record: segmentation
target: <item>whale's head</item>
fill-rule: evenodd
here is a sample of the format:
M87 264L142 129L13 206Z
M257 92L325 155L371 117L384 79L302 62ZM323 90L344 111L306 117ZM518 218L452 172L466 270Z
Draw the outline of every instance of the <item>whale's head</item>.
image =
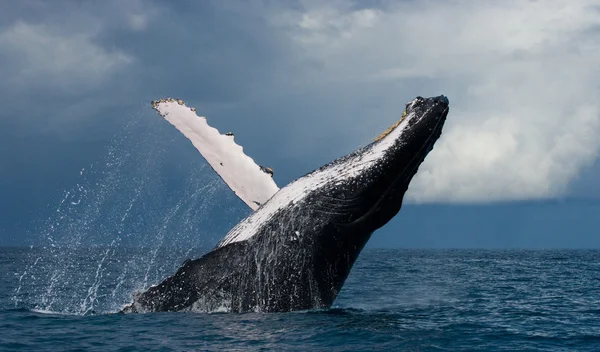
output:
M344 228L362 228L362 233L370 233L384 225L396 215L401 207L403 198L410 182L421 164L440 136L449 108L449 100L444 96L428 98L418 97L407 103L400 119L378 137L369 145L324 167L323 172L336 172L328 186L324 187L320 197L321 208L336 215L335 223Z
M443 96L429 98L418 97L407 103L400 119L368 145L350 154L335 160L292 182L283 188L254 213L237 225L217 246L222 247L228 244L248 239L259 233L285 233L290 230L294 235L312 233L319 241L336 242L358 249L367 241L371 233L385 224L399 212L405 192L412 178L440 135L448 112L448 99ZM337 234L357 240L339 242ZM268 240L272 236L262 236ZM279 239L287 236L274 236ZM307 239L312 236L299 236Z

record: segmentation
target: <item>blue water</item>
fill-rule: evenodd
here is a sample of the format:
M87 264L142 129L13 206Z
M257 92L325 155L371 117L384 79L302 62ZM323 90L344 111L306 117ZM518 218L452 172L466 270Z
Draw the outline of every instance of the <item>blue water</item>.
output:
M110 314L129 301L131 291L155 282L175 269L185 257L198 255L203 251L164 250L156 256L141 249L128 249L113 246L82 249L0 248L0 350L162 351L285 350L369 351L380 350L436 351L549 351L600 351L600 251L551 250L547 251L423 250L385 250L367 249L361 255L332 309L302 312L269 314L192 313Z

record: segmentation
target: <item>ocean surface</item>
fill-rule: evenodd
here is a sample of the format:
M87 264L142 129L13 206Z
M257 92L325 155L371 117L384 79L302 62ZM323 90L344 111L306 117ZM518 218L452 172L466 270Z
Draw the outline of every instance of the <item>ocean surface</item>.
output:
M210 314L184 313L112 314L130 300L131 292L156 282L173 271L185 258L199 255L204 251L168 250L152 251L114 246L87 248L0 248L0 351L43 351L370 351L600 351L600 250L389 250L367 249L362 253L333 307L323 310L270 314L254 313L236 314L215 312Z

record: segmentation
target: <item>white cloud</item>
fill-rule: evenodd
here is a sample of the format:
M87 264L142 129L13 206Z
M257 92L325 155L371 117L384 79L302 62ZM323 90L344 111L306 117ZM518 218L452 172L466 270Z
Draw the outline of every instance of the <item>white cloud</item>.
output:
M8 78L3 84L10 84L13 88L25 88L33 86L53 87L57 89L76 90L97 86L105 81L113 74L133 61L132 57L118 51L110 51L94 43L89 32L63 33L50 26L32 24L20 21L0 32L0 45L4 53L13 64L5 68Z
M594 162L600 147L600 64L600 2L584 0L572 1L456 1L398 2L395 6L382 9L356 9L343 2L333 6L309 5L302 11L288 10L272 16L272 24L286 30L300 58L318 63L319 68L312 79L318 81L329 80L345 86L354 85L363 90L376 89L392 81L406 90L416 86L413 95L449 95L451 111L442 137L421 168L406 197L417 202L442 201L469 202L541 198L561 195L584 167ZM399 112L388 110L391 117Z
M146 29L148 25L148 19L146 15L144 14L132 14L128 16L128 18L129 26L135 31L142 31Z

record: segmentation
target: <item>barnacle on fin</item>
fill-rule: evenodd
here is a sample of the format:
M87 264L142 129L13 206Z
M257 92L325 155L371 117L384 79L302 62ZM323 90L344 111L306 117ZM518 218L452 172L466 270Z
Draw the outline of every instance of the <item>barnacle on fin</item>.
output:
M158 111L158 106L160 103L171 102L175 102L180 105L184 106L185 102L181 99L176 99L172 98L168 97L170 98L163 98L156 100L151 101L151 104L152 108ZM193 107L188 108L193 112L195 112L197 108Z
M274 173L272 168L270 167L266 167L260 166L261 171L262 171L272 176L273 176Z

